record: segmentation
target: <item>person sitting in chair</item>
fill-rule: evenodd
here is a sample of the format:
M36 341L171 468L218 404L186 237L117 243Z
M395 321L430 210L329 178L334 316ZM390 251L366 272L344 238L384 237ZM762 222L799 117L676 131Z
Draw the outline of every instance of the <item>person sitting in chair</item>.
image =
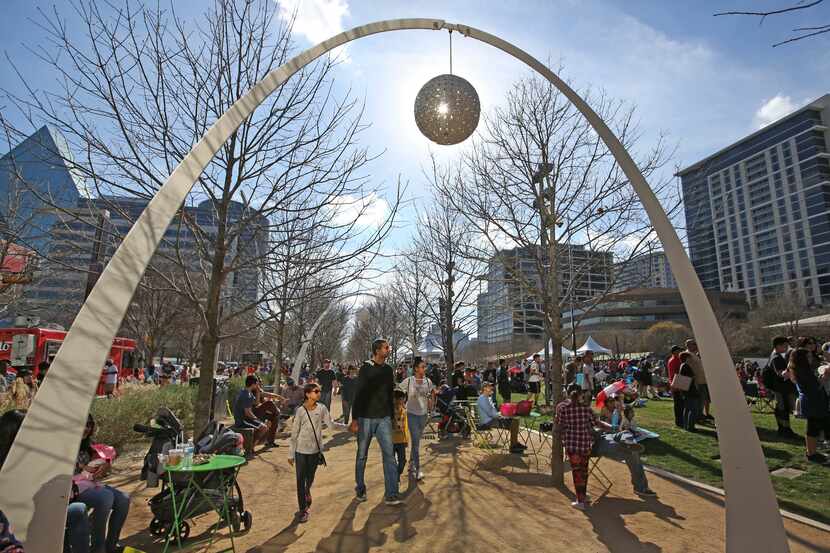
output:
M254 430L254 445L264 443L269 447L278 447L274 440L278 428L279 410L271 400L257 405L257 399L260 395L271 396L275 395L261 391L259 379L256 375L247 375L245 382L245 388L241 390L235 402L233 410L235 427L241 429L249 428Z
M490 382L483 384L481 395L478 397L477 406L479 417L479 429L486 430L493 428L501 428L510 430L510 453L522 453L526 448L526 446L518 442L519 419L515 417L502 417L496 410L492 402L493 386Z

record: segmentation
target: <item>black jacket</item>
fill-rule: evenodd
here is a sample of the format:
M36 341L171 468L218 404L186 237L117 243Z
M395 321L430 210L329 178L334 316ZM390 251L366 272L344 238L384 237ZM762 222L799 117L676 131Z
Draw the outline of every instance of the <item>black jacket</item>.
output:
M395 385L394 379L395 375L392 367L387 364L376 365L371 359L363 363L356 380L352 412L353 418L375 418L392 417L394 412L393 405L393 393Z

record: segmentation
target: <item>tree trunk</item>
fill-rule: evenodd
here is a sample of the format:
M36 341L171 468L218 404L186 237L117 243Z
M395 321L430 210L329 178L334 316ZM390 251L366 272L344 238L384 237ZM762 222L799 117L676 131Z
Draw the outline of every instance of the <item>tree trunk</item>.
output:
M275 346L276 356L276 369L277 373L275 376L275 382L276 390L279 390L281 386L282 373L282 369L284 361L284 341L285 319L285 311L281 310L277 325L276 348Z
M549 269L545 279L546 297L544 303L545 311L545 323L547 334L552 345L551 361L549 370L552 389L552 398L554 406L558 405L563 399L563 381L561 351L562 346L561 329L561 316L559 296L558 251L555 233L555 225L549 225L546 221L552 221L556 209L552 197L547 211L544 202L540 202L540 209L542 217L541 235L547 242L548 249L547 254ZM564 472L563 449L561 437L558 432L554 432L552 442L551 473L553 484L558 487L564 487ZM547 233L550 226L550 234Z
M223 272L226 253L225 240L226 231L224 210L220 209L217 214L219 221L217 230L216 245L213 257L205 310L206 328L202 340L200 377L194 416L194 434L200 432L208 423L212 405L216 355L221 333L221 291L223 283Z

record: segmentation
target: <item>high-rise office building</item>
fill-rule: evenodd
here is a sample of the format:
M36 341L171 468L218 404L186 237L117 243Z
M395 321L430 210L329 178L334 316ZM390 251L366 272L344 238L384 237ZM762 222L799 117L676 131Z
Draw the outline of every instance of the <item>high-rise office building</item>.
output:
M250 305L260 299L262 282L261 275L264 261L260 259L266 253L269 225L266 217L238 202L232 202L229 207L228 222L232 228L240 221L245 221L238 230L238 235L231 241L227 256L228 262L242 267L227 276L223 294L227 301L237 301L241 305ZM152 262L158 266L183 263L186 270L199 273L210 253L209 246L218 229L217 214L210 199L193 206L184 206L185 222L176 217L168 228ZM150 201L139 197L107 196L89 200L97 208L110 211L112 223L119 237L124 237ZM246 259L253 260L248 264L244 263Z
M4 220L6 239L44 254L48 248L50 232L59 219L57 210L42 209L46 206L72 209L76 207L83 181L64 161L72 159L65 136L51 126L43 126L0 158L0 219Z
M641 254L614 265L614 276L613 291L621 291L633 288L678 288L665 253L660 251Z
M478 295L478 342L491 344L504 343L521 337L540 341L545 332L541 300L537 293L541 285L537 263L539 251L538 247L519 247L501 251L490 259L486 276L487 291ZM558 268L560 297L564 299L563 306L576 305L609 290L613 266L613 253L589 250L580 245L563 244L559 246ZM547 266L546 255L541 255L542 266Z
M35 250L43 258L33 281L24 288L20 304L15 306L15 311L39 317L46 323L70 324L83 302L90 287L132 225L149 203L148 199L136 197L84 197L84 180L71 169L72 154L64 137L55 128L44 126L0 158L0 218L3 234L0 238ZM265 255L268 241L269 222L262 214L237 202L229 204L227 221L238 233L230 242L226 258L240 268L227 275L223 292L224 301L248 306L258 300L262 292L262 261L252 261ZM212 238L218 230L217 213L209 199L196 205L183 207L186 221L177 217L167 230L152 262L164 266L167 255L181 261L185 270L202 273L204 259L211 254Z
M830 94L817 100L679 172L682 182L689 247L692 262L705 288L743 292L751 305L763 304L765 298L790 295L812 305L830 303L830 153Z

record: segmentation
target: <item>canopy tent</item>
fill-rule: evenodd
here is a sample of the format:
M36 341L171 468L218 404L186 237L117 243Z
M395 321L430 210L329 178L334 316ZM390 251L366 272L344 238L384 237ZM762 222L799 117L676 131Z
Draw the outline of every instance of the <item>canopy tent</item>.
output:
M578 349L576 353L584 353L588 351L595 353L608 354L613 354L612 350L604 347L599 344L590 336L589 336L583 346Z
M574 356L574 352L562 346L561 351L563 358L566 358ZM549 343L549 352L553 352L553 345L551 340ZM543 349L536 353L544 358L544 349ZM526 360L531 361L533 356L531 354Z
M782 329L796 329L800 327L805 327L814 329L826 327L830 327L830 314L823 314L792 321L779 323L766 326L764 328L773 329L779 328Z

